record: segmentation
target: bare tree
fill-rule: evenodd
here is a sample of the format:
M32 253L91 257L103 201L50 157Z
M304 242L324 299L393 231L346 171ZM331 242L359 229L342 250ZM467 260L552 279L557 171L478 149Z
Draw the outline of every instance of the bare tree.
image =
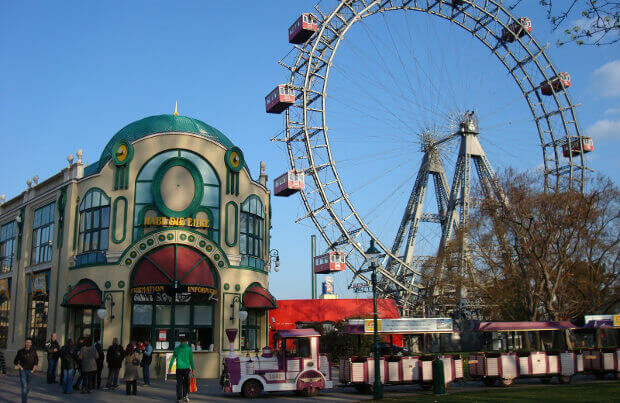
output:
M546 8L546 15L554 31L563 30L565 38L556 42L558 46L573 42L578 45L606 45L616 43L620 38L620 2L611 0L539 0L540 5ZM523 0L515 0L511 8L515 8Z
M549 193L544 191L538 178L529 174L517 174L510 170L500 178L508 200L508 204L489 198L482 198L479 207L473 215L467 228L461 228L457 237L441 252L440 260L448 274L427 280L434 290L428 298L437 303L439 290L464 285L468 290L468 299L482 302L484 316L489 319L516 320L561 320L599 311L617 297L619 289L620 225L620 192L609 180L599 179L590 185L592 189L584 194L571 191ZM473 271L464 278L458 278L458 270L449 270L460 262L460 243L465 232L468 236L468 258Z

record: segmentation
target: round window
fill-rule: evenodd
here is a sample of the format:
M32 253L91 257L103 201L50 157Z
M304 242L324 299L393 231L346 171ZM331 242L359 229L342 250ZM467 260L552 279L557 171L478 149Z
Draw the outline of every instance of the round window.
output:
M203 195L204 186L200 172L192 162L184 158L177 157L168 160L159 167L154 176L152 190L155 203L159 210L164 214L170 217L186 217L192 215L200 205Z

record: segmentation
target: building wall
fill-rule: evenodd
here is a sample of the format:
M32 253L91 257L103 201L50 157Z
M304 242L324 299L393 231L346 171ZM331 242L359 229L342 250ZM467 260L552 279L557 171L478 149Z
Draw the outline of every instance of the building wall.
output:
M206 256L215 268L219 280L213 318L214 351L197 353L197 361L200 377L215 377L219 375L220 354L228 351L228 343L224 335L224 328L240 327L238 312L244 291L250 284L257 283L268 290L269 282L267 268L269 233L269 192L265 185L254 181L246 168L239 171L239 193L227 194L226 187L228 168L224 161L227 149L222 144L199 135L190 133L161 133L144 136L133 142L133 158L128 166L128 185L126 189L114 189L117 167L109 160L98 173L83 178L84 164L78 161L41 184L36 184L21 195L0 206L0 226L21 216L22 229L19 241L21 247L11 273L0 275L0 279L11 278L9 325L8 333L7 359L11 360L17 350L23 346L27 328L28 283L33 273L50 270L48 288L49 307L47 321L47 339L55 331L61 344L72 334L73 319L69 316L69 309L60 305L68 291L83 279L90 279L99 287L105 300L110 294L115 304L111 308L109 299L106 306L111 313L102 322L102 342L105 349L116 336L124 346L130 341L132 306L132 296L129 291L132 279L131 274L140 257L159 246L178 243L192 246ZM134 202L136 178L144 164L154 156L172 148L191 151L201 156L211 164L220 180L219 225L219 239L212 243L198 229L181 226L152 228L139 239L134 239ZM100 188L110 199L110 229L106 263L76 265L76 257L79 253L77 240L79 220L78 206L91 188ZM239 246L239 224L241 203L250 195L259 196L265 210L265 226L262 259L266 269L242 267ZM62 199L67 200L63 209L54 208L54 235L51 261L40 265L31 265L32 226L34 210L51 202L62 203ZM266 313L261 320L261 344L266 345ZM141 249L148 239L154 244ZM163 241L158 241L158 234L166 235ZM241 348L238 336L235 349ZM207 245L213 245L213 249L207 253ZM152 365L159 365L157 357ZM129 257L134 250L137 256ZM174 191L165 188L163 192ZM226 223L228 208L230 213Z

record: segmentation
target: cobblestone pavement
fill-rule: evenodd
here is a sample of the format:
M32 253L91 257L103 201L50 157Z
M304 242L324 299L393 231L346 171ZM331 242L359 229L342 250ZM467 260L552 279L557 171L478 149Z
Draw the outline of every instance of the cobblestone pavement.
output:
M153 380L151 386L139 386L137 396L125 396L124 384L113 390L98 390L88 394L74 393L70 395L63 395L58 384L47 385L44 374L37 372L33 377L33 383L28 402L71 402L75 401L108 402L130 401L134 402L159 401L176 402L175 382L173 378L167 382L161 380ZM319 396L312 398L301 398L291 393L275 393L263 394L260 399L253 400L257 402L291 401L316 402L353 402L367 400L371 400L372 396L356 393L353 387L337 387L329 391L324 391ZM219 387L217 379L198 379L198 392L191 395L191 402L230 402L240 399L239 395L224 394ZM16 371L10 371L6 378L0 378L0 402L20 402L20 386ZM385 390L385 397L411 396L417 394L432 394L422 390L416 385L405 385L403 386L388 386ZM462 382L449 385L448 392L474 391L484 389L480 382ZM526 379L517 381L511 388L539 385L543 387L563 387L554 383L550 385L542 385L537 379ZM575 383L594 382L594 377L581 375L574 378Z

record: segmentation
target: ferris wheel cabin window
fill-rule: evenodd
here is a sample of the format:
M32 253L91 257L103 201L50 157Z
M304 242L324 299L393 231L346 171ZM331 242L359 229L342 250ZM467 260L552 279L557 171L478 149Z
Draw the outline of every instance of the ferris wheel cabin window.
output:
M240 229L240 252L242 256L242 260L241 264L252 267L262 269L264 268L264 261L262 260L264 253L264 238L265 215L262 202L258 196L251 195L241 204Z
M52 246L54 234L55 201L34 211L31 262L34 265L49 262L52 260L52 254L53 250Z

